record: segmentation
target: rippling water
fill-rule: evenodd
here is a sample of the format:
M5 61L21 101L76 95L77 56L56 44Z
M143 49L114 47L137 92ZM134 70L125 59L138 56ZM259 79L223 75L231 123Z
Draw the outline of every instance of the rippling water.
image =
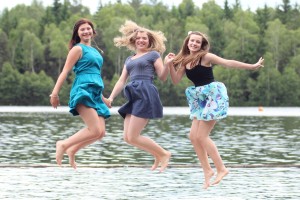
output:
M225 164L230 168L231 173L219 186L210 188L206 190L201 189L203 174L195 154L188 138L188 134L191 123L187 116L173 115L167 115L161 120L152 120L144 131L143 135L148 135L165 148L172 152L172 158L169 169L164 173L153 172L148 169L154 161L151 156L125 143L122 138L122 118L114 114L106 123L107 134L102 141L91 145L80 151L76 157L79 169L75 171L68 167L66 157L64 162L66 167L60 168L56 167L54 158L56 141L68 137L84 126L79 117L73 117L67 113L32 112L34 113L0 112L0 165L0 199L134 199L300 199L300 178L299 173L300 157L300 117L231 116L219 122L211 135L217 146Z

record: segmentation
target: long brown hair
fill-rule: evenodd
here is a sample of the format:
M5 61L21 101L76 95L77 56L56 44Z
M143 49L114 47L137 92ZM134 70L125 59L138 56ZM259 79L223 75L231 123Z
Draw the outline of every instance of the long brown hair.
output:
M189 63L191 63L191 68L192 68L197 65L197 64L201 58L203 56L209 52L210 46L208 39L208 37L204 34L200 32L196 31L191 31L185 39L182 46L180 51L175 57L173 61L174 67L178 70L181 66L185 66L184 67ZM189 48L188 47L188 43L191 35L198 35L202 37L202 43L199 52L198 52L195 54L190 54Z
M71 40L69 42L69 50L73 47L78 43L80 42L80 37L78 35L78 31L79 27L83 24L87 24L86 23L90 25L93 31L93 36L97 35L96 34L96 30L95 32L94 26L92 22L90 20L86 19L83 18L83 19L78 20L75 24L73 28L73 32Z

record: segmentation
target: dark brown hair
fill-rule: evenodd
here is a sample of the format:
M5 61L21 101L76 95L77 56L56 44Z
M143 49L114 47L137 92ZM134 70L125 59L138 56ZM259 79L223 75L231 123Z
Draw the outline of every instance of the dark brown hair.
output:
M87 24L86 23L90 25L93 31L93 35L95 36L96 34L93 23L90 20L86 19L83 18L83 19L78 20L75 24L73 28L73 32L72 37L69 43L69 50L78 43L80 42L80 37L78 35L78 31L79 27L83 24Z

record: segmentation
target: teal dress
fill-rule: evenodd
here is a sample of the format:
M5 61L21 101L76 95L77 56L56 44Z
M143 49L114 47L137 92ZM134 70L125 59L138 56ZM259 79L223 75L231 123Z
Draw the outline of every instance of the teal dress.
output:
M82 57L78 60L73 69L76 75L70 92L70 99L69 103L70 111L74 116L79 115L76 109L77 104L82 104L88 107L95 109L99 116L106 118L110 117L110 112L107 106L102 100L102 94L104 87L103 81L101 77L101 70L103 62L103 59L100 53L93 47L78 43L76 46L80 46L82 49Z

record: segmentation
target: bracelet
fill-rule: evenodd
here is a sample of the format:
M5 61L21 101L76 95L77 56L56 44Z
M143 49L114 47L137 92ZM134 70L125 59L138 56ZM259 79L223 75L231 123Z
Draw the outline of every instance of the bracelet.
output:
M52 98L52 97L55 98L59 98L59 96L58 95L54 95L50 94L49 97Z

